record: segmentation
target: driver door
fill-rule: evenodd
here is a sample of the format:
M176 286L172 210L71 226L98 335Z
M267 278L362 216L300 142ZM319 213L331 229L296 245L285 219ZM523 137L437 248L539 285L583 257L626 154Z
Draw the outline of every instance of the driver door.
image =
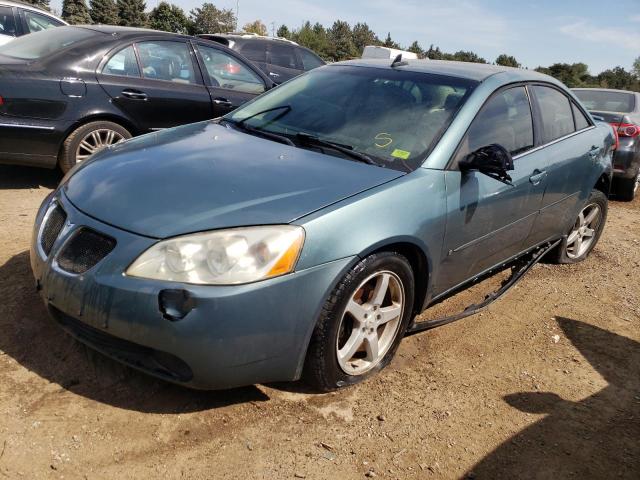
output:
M527 91L523 85L497 91L484 105L472 123L463 139L449 171L445 173L447 196L447 208L446 229L442 255L443 260L436 286L437 293L442 293L480 274L528 248L526 241L540 209L545 189L547 164L541 152L531 151L535 144L532 112ZM514 158L514 170L508 172L512 179L512 186L476 171L461 172L457 166L458 161L477 149L491 144L498 144L506 148Z

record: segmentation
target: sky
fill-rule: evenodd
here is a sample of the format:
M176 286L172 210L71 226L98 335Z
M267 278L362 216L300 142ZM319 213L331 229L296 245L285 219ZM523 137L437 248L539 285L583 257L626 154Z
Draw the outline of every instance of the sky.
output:
M236 8L239 2L239 26L260 18L271 29L272 21L277 28L281 23L295 29L307 20L330 26L337 18L353 24L364 21L383 39L389 31L394 40L406 47L416 39L425 50L433 43L444 51L472 50L491 62L501 53L512 55L525 67L547 66L553 63L586 63L594 75L606 69L621 66L628 70L640 53L640 0L530 0L526 2L514 0L327 0L318 1L301 0L208 0L219 8ZM168 0L187 11L202 4L204 0ZM60 11L61 0L51 0L51 7ZM148 10L156 6L160 0L147 0Z

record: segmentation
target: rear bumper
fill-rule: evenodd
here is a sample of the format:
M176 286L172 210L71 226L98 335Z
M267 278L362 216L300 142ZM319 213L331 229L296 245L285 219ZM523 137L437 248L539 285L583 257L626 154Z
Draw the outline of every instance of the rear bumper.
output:
M620 147L614 152L613 161L613 168L614 178L627 179L635 178L636 175L640 166L640 140L639 136L634 138L620 138Z
M316 319L327 296L352 259L343 259L280 277L252 284L233 286L198 286L128 277L122 274L134 259L156 241L120 230L88 217L78 210L63 195L58 194L57 200L67 214L67 220L47 259L37 245L39 227L44 215L44 208L39 212L32 240L31 263L37 286L54 319L67 331L91 347L123 363L157 377L194 388L219 389L273 381L287 381L299 378L308 344ZM64 242L81 226L86 226L110 236L117 241L116 247L98 265L81 275L71 275L57 265L56 256ZM171 321L164 317L159 307L159 294L166 289L186 290L194 301L194 308L181 320Z

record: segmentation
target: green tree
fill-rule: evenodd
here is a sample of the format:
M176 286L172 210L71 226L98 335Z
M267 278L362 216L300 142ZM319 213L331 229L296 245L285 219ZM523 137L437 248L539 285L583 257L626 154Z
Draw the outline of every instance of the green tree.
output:
M189 22L183 10L179 7L162 0L159 5L150 12L149 17L149 26L153 29L177 33L186 33L189 28Z
M282 25L278 28L277 33L276 32L277 37L289 39L291 37L291 33L286 25Z
M268 36L268 31L266 25L260 20L256 20L253 22L251 22L244 25L243 30L248 33L253 33L264 36Z
M206 2L200 7L195 9L190 12L190 17L192 28L192 34L216 33L229 32L233 31L236 26L236 17L232 9L219 9L212 4Z
M357 23L352 30L352 36L354 45L358 53L362 54L365 46L370 45L379 45L382 43L375 33L374 33L366 23Z
M147 16L145 12L146 4L144 0L117 0L118 13L120 25L134 27L143 27L147 26Z
M485 59L479 56L475 53L470 51L459 51L454 53L451 59L456 61L476 63L488 63Z
M383 46L386 47L390 48L399 49L401 48L399 44L392 40L391 36L389 31L383 43Z
M597 75L597 80L600 86L607 88L629 90L635 89L639 83L637 77L632 73L627 71L622 67L619 66L612 69L606 70Z
M422 49L417 41L415 41L406 49L410 52L415 53L418 57L419 58L424 58L425 53L423 49Z
M24 3L32 5L45 10L50 10L50 0L20 0Z
M330 30L328 35L332 49L330 55L334 61L338 61L353 58L358 56L358 52L353 41L351 28L347 22L339 20L335 21Z
M85 0L64 0L62 6L62 18L67 22L71 24L91 24L92 22Z
M431 44L430 48L425 52L425 54L426 58L434 60L443 60L445 55L440 49L440 48Z
M116 25L119 23L118 10L115 0L90 0L90 15L94 23L108 25Z
M319 23L313 25L308 21L306 21L301 28L292 32L289 38L294 41L316 52L318 55L327 60L333 60L333 50L331 47L327 30Z
M534 70L552 76L571 88L585 86L589 85L593 83L593 78L589 74L587 65L583 63L576 63L572 64L562 63L557 63L547 67L539 67Z
M633 73L640 81L640 56L636 58L633 64Z
M505 54L501 54L496 58L495 63L498 65L510 67L520 68L521 64L517 62L516 57Z

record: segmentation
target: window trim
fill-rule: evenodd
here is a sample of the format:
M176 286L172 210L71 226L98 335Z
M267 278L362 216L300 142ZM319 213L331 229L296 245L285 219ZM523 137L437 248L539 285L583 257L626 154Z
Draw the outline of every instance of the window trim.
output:
M260 95L268 91L271 87L265 80L261 71L251 63L246 62L242 59L232 50L221 44L212 44L205 42L195 41L190 41L192 45L199 68L204 79L205 87L218 89L225 92L232 92L256 96ZM255 74L258 79L262 81L265 90L259 94L255 94L247 92L240 92L236 90L213 85L205 64L200 52L198 49L198 45L218 50L234 58L236 61Z
M512 157L514 161L528 154L537 148L538 134L537 132L539 129L536 119L536 111L534 110L532 98L528 88L529 82L520 81L504 85L493 91L489 97L484 102L472 120L467 127L459 142L444 168L445 171L460 171L460 170L455 159L459 152L463 142L472 124L482 112L487 104L496 96L507 90L514 88L523 87L529 103L530 111L532 120L533 140L534 144L532 148L515 156Z

